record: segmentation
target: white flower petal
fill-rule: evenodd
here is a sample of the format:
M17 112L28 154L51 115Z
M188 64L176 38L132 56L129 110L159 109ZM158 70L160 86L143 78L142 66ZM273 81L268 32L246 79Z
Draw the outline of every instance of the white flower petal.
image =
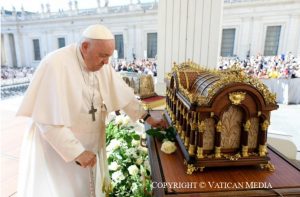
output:
M130 175L134 176L138 174L139 172L139 170L137 166L136 165L132 165L128 167L128 171Z
M174 142L169 141L165 141L165 143L164 141L161 147L161 151L162 151L167 154L170 154L176 151L177 148Z

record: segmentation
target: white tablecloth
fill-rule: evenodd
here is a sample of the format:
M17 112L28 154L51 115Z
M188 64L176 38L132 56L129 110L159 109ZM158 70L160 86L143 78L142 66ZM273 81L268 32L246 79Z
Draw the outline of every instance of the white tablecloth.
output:
M271 92L276 93L276 97L277 97L276 101L279 103L284 104L300 104L300 78L293 78L291 79L261 79L264 84L267 85Z

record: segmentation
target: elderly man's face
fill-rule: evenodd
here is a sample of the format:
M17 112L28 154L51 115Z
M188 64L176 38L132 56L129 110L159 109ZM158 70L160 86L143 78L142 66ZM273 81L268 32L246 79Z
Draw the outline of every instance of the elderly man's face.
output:
M109 62L109 57L113 54L115 47L115 43L113 39L111 40L93 40L90 42L83 42L82 45L82 52L83 58L87 66L87 70L92 72L100 70L103 66Z

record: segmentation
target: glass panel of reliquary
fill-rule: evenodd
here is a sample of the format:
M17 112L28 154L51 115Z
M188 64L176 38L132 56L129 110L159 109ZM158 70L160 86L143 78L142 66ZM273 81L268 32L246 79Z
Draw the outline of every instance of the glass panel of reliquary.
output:
M249 149L253 149L257 147L258 134L259 126L259 119L256 117L252 117L250 120L250 124L251 124L250 126L248 138L248 145Z
M228 110L224 112L221 118L221 120L223 128L221 132L221 148L226 149L236 149L240 147L241 128L242 122L242 112L240 108L235 106L230 106Z
M209 118L204 121L204 122L206 126L206 129L203 134L203 150L213 150L214 146L215 129L215 122L213 118Z
M212 84L213 81L216 81L217 78L214 76L210 76L202 83L201 87L202 85L206 90L207 88L210 84Z

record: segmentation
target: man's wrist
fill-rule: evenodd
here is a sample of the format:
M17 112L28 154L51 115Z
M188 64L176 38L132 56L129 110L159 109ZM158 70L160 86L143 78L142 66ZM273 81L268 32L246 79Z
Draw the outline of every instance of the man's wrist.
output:
M143 121L146 122L148 118L152 117L150 116L152 115L148 112L143 118Z

